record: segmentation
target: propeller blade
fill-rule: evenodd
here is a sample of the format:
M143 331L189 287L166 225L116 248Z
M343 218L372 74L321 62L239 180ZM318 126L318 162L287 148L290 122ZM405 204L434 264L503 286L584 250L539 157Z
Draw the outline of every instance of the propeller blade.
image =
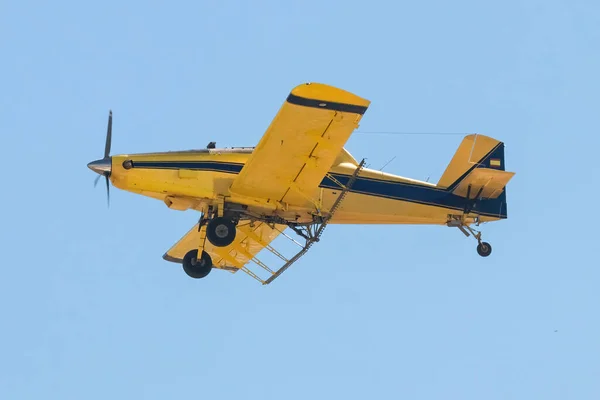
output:
M107 198L107 205L109 208L110 204L110 193L109 186L110 188L109 181L109 177L108 173L105 173L106 182Z
M99 180L102 175L98 175L94 181L94 187L96 187Z
M110 110L109 113L108 125L107 129L106 142L105 147L104 158L108 158L111 149L112 131L112 110Z

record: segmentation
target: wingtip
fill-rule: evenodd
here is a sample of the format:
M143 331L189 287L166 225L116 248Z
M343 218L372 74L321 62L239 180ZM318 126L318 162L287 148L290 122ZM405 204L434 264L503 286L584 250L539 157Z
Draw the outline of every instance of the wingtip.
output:
M306 82L295 87L291 90L291 94L297 96L310 99L316 99L326 101L330 101L355 105L363 107L367 107L370 105L370 101L349 91L328 84L313 82Z
M166 261L180 264L184 261L181 259L179 259L171 256L166 253L161 257Z

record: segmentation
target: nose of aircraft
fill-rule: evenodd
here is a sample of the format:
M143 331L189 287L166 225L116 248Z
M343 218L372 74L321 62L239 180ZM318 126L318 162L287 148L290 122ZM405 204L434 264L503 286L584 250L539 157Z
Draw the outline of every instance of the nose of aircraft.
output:
M111 164L112 160L110 156L106 158L102 159L91 162L87 164L88 168L89 168L93 171L101 175L102 175L107 172L110 174L111 172Z

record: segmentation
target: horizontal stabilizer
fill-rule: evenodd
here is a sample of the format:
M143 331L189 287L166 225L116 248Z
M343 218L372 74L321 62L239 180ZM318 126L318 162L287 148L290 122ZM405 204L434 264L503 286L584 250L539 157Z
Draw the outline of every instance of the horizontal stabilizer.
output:
M494 199L500 196L506 185L515 174L514 172L509 172L495 169L485 168L475 168L463 179L459 183L455 188L452 193L459 196L467 198L475 198L479 194L478 198L490 199Z

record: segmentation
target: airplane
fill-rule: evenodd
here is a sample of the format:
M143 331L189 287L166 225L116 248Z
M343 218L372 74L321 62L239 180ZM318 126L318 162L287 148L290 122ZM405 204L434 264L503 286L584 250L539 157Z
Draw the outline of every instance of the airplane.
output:
M89 168L99 174L94 184L104 175L108 200L110 183L119 189L162 201L172 210L196 210L201 214L198 222L163 255L164 260L181 264L185 273L192 278L205 278L214 268L236 273L240 269L264 285L270 284L318 242L327 224L427 224L454 227L477 240L477 253L483 257L489 256L493 249L473 226L507 218L506 185L515 173L505 170L504 142L479 134L466 134L437 184L404 177L367 168L364 159L359 162L343 147L370 106L370 101L348 91L321 83L305 83L293 88L256 146L248 147L216 148L216 142L210 142L205 149L136 154L110 155L112 136L112 110L109 114L104 157L88 164ZM300 247L298 252L288 259L270 244L281 234ZM273 270L256 256L264 250L271 253L284 265ZM298 241L288 234L296 234Z

